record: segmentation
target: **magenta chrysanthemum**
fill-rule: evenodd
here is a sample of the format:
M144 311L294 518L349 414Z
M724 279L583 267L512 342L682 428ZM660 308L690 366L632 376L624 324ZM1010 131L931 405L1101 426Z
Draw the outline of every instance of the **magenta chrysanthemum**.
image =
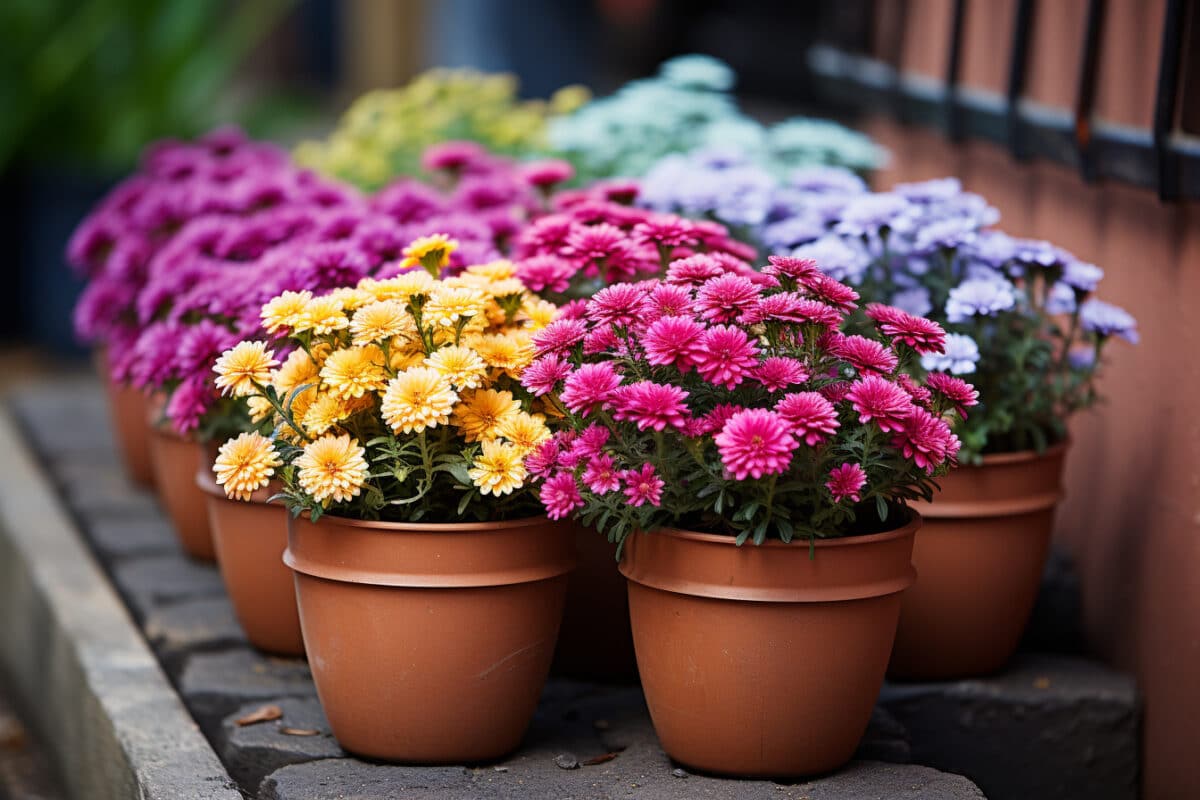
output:
M584 262L600 261L621 252L625 246L626 237L622 229L610 224L603 223L596 225L575 225L567 236L566 253Z
M963 419L967 418L966 408L978 405L978 391L966 381L948 374L935 372L928 375L925 383L931 391L947 399Z
M802 283L814 276L822 274L815 260L806 258L773 255L768 257L769 265L763 269L763 273L772 276L786 276Z
M856 335L850 335L839 338L831 349L836 356L851 364L859 373L889 375L897 368L898 360L894 352L877 341Z
M586 415L597 408L605 405L613 399L616 389L620 386L621 380L611 363L604 362L595 364L585 364L566 379L560 398L566 407L576 414Z
M588 313L596 320L618 325L629 326L640 321L647 302L645 287L627 283L610 285L596 293L588 305Z
M699 288L695 303L696 310L703 318L720 323L727 323L737 321L753 310L760 295L760 289L746 277L727 274L707 281Z
M778 413L764 409L748 409L736 413L730 417L714 439L726 470L737 480L745 480L748 476L757 479L767 475L780 474L789 468L796 443L789 432L789 424Z
M691 314L692 299L691 294L682 286L665 283L658 283L650 292L648 298L649 310L653 318L672 317Z
M794 435L810 446L816 446L834 435L840 426L834 404L819 392L801 392L786 395L775 405L775 411L788 422Z
M516 266L516 276L526 288L534 292L564 293L569 288L571 279L579 270L569 262L554 255L537 255L519 262Z
M575 510L583 506L584 502L574 476L568 472L561 472L546 480L542 486L539 496L549 518L555 520L566 518Z
M830 470L829 481L824 484L831 493L835 502L841 502L845 500L855 503L861 502L861 491L867 480L867 476L861 465L854 463L844 463Z
M559 353L568 350L584 339L588 331L588 325L581 319L559 319L552 322L538 332L534 334L533 341L535 351L539 356L551 353Z
M874 320L884 334L892 338L894 343L902 342L922 354L940 353L944 351L946 335L941 326L930 320L912 315L897 308L876 303L867 305L866 313L868 317Z
M802 384L811 377L808 370L801 361L788 357L774 356L765 359L751 371L752 377L760 383L770 392L780 391L794 385Z
M845 399L850 402L859 416L859 421L863 423L874 421L882 431L898 431L902 429L906 416L913 405L907 393L895 383L877 376L867 376L855 382L847 393Z
M590 458L599 453L607 443L611 435L608 429L598 424L593 423L581 433L571 446L571 452L581 458Z
M570 180L574 175L574 168L568 161L555 159L527 163L522 170L526 181L531 185L540 188L546 188Z
M551 439L538 444L525 458L524 464L528 473L534 477L545 478L553 474L558 465L559 453L559 445L555 440Z
M582 476L582 480L589 490L595 494L600 495L619 490L621 486L619 472L612 457L604 452L591 457Z
M640 223L634 227L633 233L643 241L665 248L671 248L693 243L693 226L689 221L675 215L655 215Z
M931 473L948 458L953 457L958 448L958 441L946 423L923 408L911 406L907 415L903 418L892 439L892 444L899 449L905 457L910 459L919 467Z
M666 281L675 284L691 284L698 285L710 279L723 275L726 271L719 261L708 255L700 254L675 260L668 267Z
M649 381L642 381L619 387L614 393L612 404L614 408L613 415L618 421L633 421L640 430L653 429L659 432L667 427L682 428L685 420L689 413L685 401L689 393L676 386L660 384Z
M539 358L527 367L521 375L521 384L535 396L542 396L556 390L559 384L571 374L571 365L556 353L551 353Z
M702 338L701 347L696 360L698 373L711 383L731 389L742 383L748 371L757 365L758 348L741 328L730 326L715 326L706 331Z
M645 351L647 362L654 365L674 365L682 371L690 369L697 361L701 350L705 327L690 317L680 317L668 316L657 320L648 327L640 340Z
M641 506L647 504L658 506L661 502L661 494L665 484L657 475L653 465L646 463L638 470L628 470L623 473L622 477L626 483L624 493L632 506Z
M803 281L804 285L815 298L845 311L849 311L857 308L858 293L848 286L823 273L819 273Z
M930 391L916 382L913 378L904 372L895 377L897 383L913 400L916 404L924 406L928 404L932 399L932 395Z

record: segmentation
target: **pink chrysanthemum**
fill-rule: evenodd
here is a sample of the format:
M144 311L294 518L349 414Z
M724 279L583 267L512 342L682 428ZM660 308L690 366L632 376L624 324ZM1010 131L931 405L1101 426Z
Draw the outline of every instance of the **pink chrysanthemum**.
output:
M582 476L583 481L590 491L597 495L601 495L621 489L621 484L619 474L612 457L604 452L591 457Z
M646 360L652 365L673 365L682 371L688 371L697 361L701 351L705 327L690 317L678 317L671 316L661 318L650 325L640 339L646 354Z
M573 257L584 262L600 261L622 251L626 243L626 234L619 228L610 224L603 223L596 225L573 225L566 241L566 252Z
M553 439L540 442L525 458L524 465L529 474L538 478L547 478L557 470L560 452L559 444Z
M793 358L776 356L767 358L751 371L751 375L770 392L780 391L790 386L801 384L808 380L811 376L808 370L801 361Z
M621 380L611 363L604 362L595 364L585 364L566 379L560 398L564 405L574 413L585 416L592 411L607 404L613 399L616 389L620 386Z
M530 185L542 189L570 180L574 175L574 168L569 162L557 159L550 159L525 164L522 171L525 179Z
M657 475L654 466L646 462L640 470L625 470L621 476L627 484L624 493L633 507L641 506L647 504L658 506L661 502L661 494L665 484Z
M708 280L725 274L726 270L719 262L709 255L699 254L685 258L677 259L669 264L665 281L676 284L689 284L698 285Z
M853 385L847 381L839 381L834 383L828 384L818 390L820 394L832 403L837 404L843 401L850 391Z
M760 296L760 289L746 277L727 274L706 281L698 290L695 305L696 310L703 318L719 323L727 323L739 320L754 309Z
M824 484L831 493L835 502L846 500L855 503L861 502L861 490L866 485L867 476L861 465L854 463L844 463L830 470L829 476L830 480Z
M928 375L925 383L929 389L948 400L963 419L967 418L966 408L972 407L978 404L978 392L972 385L961 379L945 373L934 372Z
M563 319L559 318L534 334L533 341L536 354L540 356L551 353L561 353L569 350L584 339L588 331L588 326L583 320L575 319Z
M889 375L897 368L898 360L894 352L877 341L856 335L841 336L830 348L833 354L854 366L859 373Z
M685 402L688 392L676 386L660 384L649 381L642 381L620 387L615 391L612 403L614 407L613 417L618 421L633 421L640 430L653 429L659 432L667 427L682 428L689 411Z
M710 328L702 337L701 348L696 359L698 373L711 383L731 390L742 382L749 370L757 366L758 348L741 328L721 325Z
M846 311L857 308L858 293L850 287L823 273L818 273L817 275L805 280L804 284L814 297L824 302Z
M448 141L428 147L424 152L421 160L423 168L430 171L448 170L453 171L461 171L487 158L487 152L485 148L475 142L467 141Z
M542 396L556 390L559 383L567 378L571 373L571 368L569 363L556 353L551 353L539 358L527 367L521 375L521 384L535 396Z
M582 458L589 458L601 452L602 448L606 445L610 437L610 430L598 424L592 424L581 433L571 446L572 453Z
M587 300L583 299L574 299L560 306L558 319L575 319L582 320L586 319Z
M763 409L746 409L731 416L714 439L726 470L735 480L744 480L748 477L760 478L766 475L781 474L789 468L796 443L789 432L789 424L778 413Z
M588 305L588 315L594 320L618 325L629 326L640 321L647 303L647 295L644 287L636 284L622 283L605 287L596 293Z
M678 285L663 283L658 283L649 293L648 297L649 313L654 318L673 317L691 314L692 297L688 290Z
M937 323L922 317L915 316L895 307L872 303L867 306L866 313L868 317L874 320L884 334L892 338L893 343L902 342L922 354L941 354L945 349L945 331Z
M775 405L775 411L790 424L793 434L810 446L816 446L835 434L840 425L834 404L819 392L801 392L786 395Z
M834 307L813 299L804 297L796 292L779 292L760 299L752 312L747 315L747 321L752 323L770 321L799 324L816 324L835 331L843 320L843 313Z
M929 473L933 473L937 467L958 451L958 441L946 423L926 410L917 406L912 406L893 436L892 445L901 450L904 456Z
M694 242L693 225L687 220L677 216L668 214L657 214L634 226L633 232L639 239L659 247L668 249Z
M539 497L546 510L548 518L556 520L566 518L575 510L583 506L584 502L574 477L570 472L561 472L546 480L541 489Z
M524 260L517 264L515 274L525 287L534 292L544 292L561 293L568 290L571 278L577 273L577 268L568 261L553 255L538 255Z
M902 373L895 377L897 383L913 400L918 405L926 406L932 400L932 395L929 390L918 384L907 373Z
M786 276L803 283L813 276L822 274L815 260L812 259L773 255L768 257L769 264L761 271L765 274L777 277Z
M910 410L914 407L908 394L895 383L878 376L868 376L860 379L852 385L845 399L850 402L859 416L859 422L866 423L874 420L882 431L898 431L903 428L905 419Z

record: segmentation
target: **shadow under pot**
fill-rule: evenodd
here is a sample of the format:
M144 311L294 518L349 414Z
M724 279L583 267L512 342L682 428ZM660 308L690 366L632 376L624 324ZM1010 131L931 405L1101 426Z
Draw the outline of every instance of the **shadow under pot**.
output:
M569 528L542 518L486 523L436 524L371 522L326 516L317 522L289 516L288 548L283 559L294 572L303 636L319 698L338 744L351 753L380 760L419 764L478 763L500 758L517 748L533 715L550 665L561 620L568 575L575 562Z
M902 527L886 533L816 540L811 552L808 540L737 547L732 537L671 530L633 534L625 545L620 569L628 580L630 612L639 671L650 715L662 746L671 758L698 771L742 777L791 778L828 772L845 764L853 755L868 724L883 680L899 614L901 593L915 580L910 555L920 517L910 513Z
M285 656L302 656L304 651L292 573L283 562L283 553L287 546L287 510L279 503L269 505L266 501L280 490L277 484L255 492L248 502L228 498L210 470L201 469L195 476L196 484L205 495L208 515L218 566L237 619L251 644L256 648L267 653Z
M1029 452L984 456L982 466L961 466L939 480L941 488L932 503L914 503L926 521L915 542L913 561L919 575L916 584L904 597L900 621L888 675L893 680L946 680L988 675L1001 669L1013 656L1037 599L1053 529L1056 508L1062 497L1062 474L1067 447L1065 443L1048 449L1043 455Z
M159 414L153 408L148 416L151 425L149 433L150 453L159 500L172 524L182 547L189 557L202 561L211 562L215 560L215 550L210 530L204 492L196 484L197 471L211 469L212 459L206 447L199 442L179 436L167 424L157 424Z
M147 423L149 404L145 395L137 389L120 383L112 379L106 350L102 348L96 351L95 361L97 371L104 386L109 408L110 419L118 452L127 475L133 483L143 488L154 490L149 440L150 427Z

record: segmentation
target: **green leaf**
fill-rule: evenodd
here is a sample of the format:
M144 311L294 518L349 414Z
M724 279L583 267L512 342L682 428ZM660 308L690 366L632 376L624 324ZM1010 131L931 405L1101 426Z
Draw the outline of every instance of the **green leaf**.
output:
M881 495L876 495L876 509L880 522L886 522L888 517L888 506L885 498Z

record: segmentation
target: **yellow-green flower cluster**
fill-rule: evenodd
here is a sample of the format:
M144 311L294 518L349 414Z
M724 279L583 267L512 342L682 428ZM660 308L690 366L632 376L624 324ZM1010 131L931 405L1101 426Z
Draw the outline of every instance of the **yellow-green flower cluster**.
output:
M433 69L422 74L402 88L372 91L357 99L345 113L335 131L324 141L304 141L295 149L295 159L301 165L353 183L369 191L379 188L396 176L419 174L421 153L432 144L454 140L473 140L496 152L517 156L547 152L546 127L549 118L572 112L591 97L583 86L563 87L548 100L521 101L517 96L517 81L511 74L493 74L464 69Z

